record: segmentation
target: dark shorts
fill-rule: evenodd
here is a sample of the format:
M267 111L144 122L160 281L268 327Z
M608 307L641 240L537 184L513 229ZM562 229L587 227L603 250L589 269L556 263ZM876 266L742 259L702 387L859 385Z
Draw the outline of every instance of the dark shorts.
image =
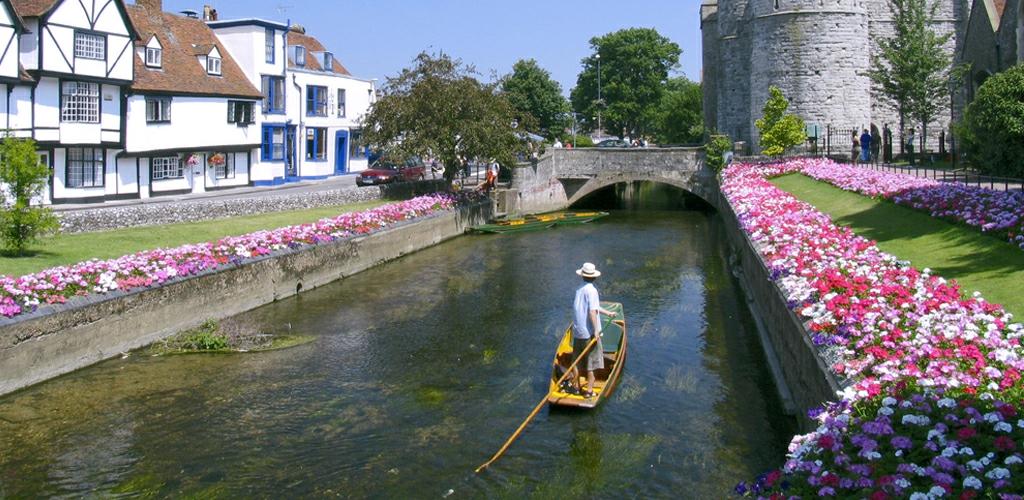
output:
M602 369L604 368L603 349L602 341L599 339L594 347L582 361L576 366L580 371L587 372ZM586 347L591 339L580 339L573 337L573 359L575 360Z

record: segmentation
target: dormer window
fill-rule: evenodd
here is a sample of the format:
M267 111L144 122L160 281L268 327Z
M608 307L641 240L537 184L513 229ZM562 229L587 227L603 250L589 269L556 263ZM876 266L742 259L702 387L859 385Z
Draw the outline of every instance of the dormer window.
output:
M162 68L162 49L158 47L147 47L145 50L145 62L147 67L156 68Z
M294 61L295 65L300 67L304 67L306 62L306 52L305 47L301 46L294 46Z
M104 60L106 56L105 49L106 38L104 35L84 32L75 32L74 39L74 47L75 57L87 59Z
M213 75L222 75L222 59L218 57L208 56L207 61L207 70L208 74Z
M333 54L329 52L325 52L323 55L323 67L324 71L333 72Z

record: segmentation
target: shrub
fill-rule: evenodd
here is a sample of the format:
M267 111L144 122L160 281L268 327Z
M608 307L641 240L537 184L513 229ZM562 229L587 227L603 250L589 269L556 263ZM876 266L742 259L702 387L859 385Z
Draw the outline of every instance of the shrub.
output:
M214 320L207 320L196 329L184 333L181 342L181 347L186 350L195 351L213 351L224 350L228 348L228 339L221 331L219 323Z
M575 135L575 147L593 147L594 143L590 137L583 135ZM570 134L566 134L562 139L563 145L567 146L573 144L573 136Z
M732 140L726 135L711 135L709 141L705 146L705 163L716 172L720 172L725 165L723 156L725 152L730 151L732 147Z
M963 149L975 167L987 173L1013 177L1024 177L1024 64L1018 64L1012 68L988 78L978 90L974 101L966 108L963 120L958 129Z
M24 254L25 247L42 235L59 230L59 223L49 208L32 205L32 199L40 196L45 188L49 173L48 166L40 163L37 155L34 141L30 139L17 139L7 135L0 144L0 183L3 187L2 194L2 209L0 209L0 240L5 250L16 255Z
M806 135L804 121L794 115L785 113L788 108L789 103L777 87L771 86L769 90L769 97L764 106L762 118L756 120L755 124L760 133L760 143L763 155L780 156L789 148L802 144L806 141Z

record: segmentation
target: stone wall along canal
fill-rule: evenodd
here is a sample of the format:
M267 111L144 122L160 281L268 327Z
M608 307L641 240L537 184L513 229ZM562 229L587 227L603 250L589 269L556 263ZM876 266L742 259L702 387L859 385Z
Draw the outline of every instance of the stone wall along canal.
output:
M470 497L605 497L722 498L737 482L777 464L795 427L791 419L784 418L751 320L727 266L719 218L702 212L619 212L590 225L514 235L459 238L327 286L247 313L234 320L263 331L315 335L313 343L280 351L246 355L132 356L105 362L0 399L0 497L75 495L323 496L409 498ZM547 375L556 340L567 325L577 266L587 259L605 272L598 285L605 299L623 301L631 333L630 351L620 388L607 404L593 412L544 411L502 460L481 476L471 471L495 451L547 389Z

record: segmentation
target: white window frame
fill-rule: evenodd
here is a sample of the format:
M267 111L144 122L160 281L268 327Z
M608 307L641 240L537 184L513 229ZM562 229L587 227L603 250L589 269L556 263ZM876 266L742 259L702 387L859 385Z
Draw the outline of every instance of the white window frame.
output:
M228 123L234 123L240 125L249 125L255 123L255 103L250 101L228 100ZM240 121L238 115L240 105L243 109L241 119ZM244 112L244 108L248 108L248 113Z
M269 64L274 64L276 61L276 30L272 28L265 28L265 52L266 50L265 58L265 62Z
M323 70L329 72L333 72L333 54L329 52L325 52L323 56Z
M75 81L62 81L61 86L61 121L67 123L100 123L100 87L98 83Z
M302 67L306 67L306 47L299 45L294 46L294 62L296 66Z
M162 68L162 48L158 47L145 47L145 66L153 68Z
M208 74L213 75L218 75L218 76L222 74L222 59L217 57L207 56L207 70Z
M346 104L347 98L347 93L346 89L340 88L338 89L337 108L338 117L342 118L346 116L347 108Z
M236 174L236 168L235 161L236 153L224 153L224 163L215 167L215 179L234 179Z
M80 31L76 31L74 35L74 54L76 58L90 59L95 60L106 60L106 36L101 34Z
M156 181L158 180L179 179L184 178L185 171L183 161L177 156L169 156L165 157L157 157L151 158L151 164L152 180Z

